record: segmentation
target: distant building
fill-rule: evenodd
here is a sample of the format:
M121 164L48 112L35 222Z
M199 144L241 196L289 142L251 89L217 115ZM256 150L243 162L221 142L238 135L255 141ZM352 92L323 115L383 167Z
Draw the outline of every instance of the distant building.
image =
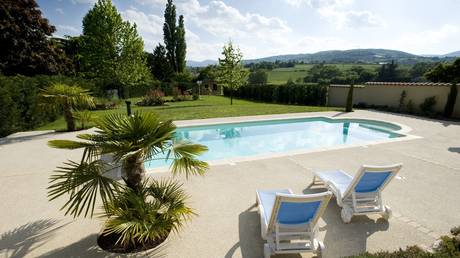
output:
M204 80L200 85L200 94L203 95L224 95L222 85L219 85L216 81L212 80Z

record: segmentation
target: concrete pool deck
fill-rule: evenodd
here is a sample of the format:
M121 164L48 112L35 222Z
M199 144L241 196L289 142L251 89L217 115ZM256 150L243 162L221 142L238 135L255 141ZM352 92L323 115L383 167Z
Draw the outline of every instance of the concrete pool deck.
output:
M404 141L346 148L256 160L214 165L205 177L194 177L183 183L191 197L189 202L199 215L189 222L179 235L172 234L162 249L155 253L142 253L137 256L145 255L171 257L262 257L263 245L257 211L254 206L256 189L291 188L295 193L312 192L316 189L306 189L312 178L312 171L340 168L354 174L361 164L384 164L400 162L405 163L398 179L394 180L384 192L384 201L393 208L394 215L387 223L376 216L355 216L350 224L342 224L340 217L340 210L333 199L320 222L320 237L326 245L325 257L340 257L368 251L389 250L416 244L426 247L430 246L439 236L448 232L450 228L460 224L460 123L427 119L372 111L357 111L352 113L329 112L305 113L306 116L355 117L388 121L407 125L413 129L410 134L422 137ZM105 257L109 255L96 247L96 238L102 224L101 219L74 219L63 214L59 209L65 200L48 202L46 194L49 176L54 168L68 159L80 159L81 151L69 151L53 149L46 146L47 141L53 139L72 139L78 133L55 133L47 132L43 134L22 134L0 140L0 257ZM233 122L247 120L255 117L205 119L209 123L225 121ZM300 114L260 116L267 119L296 117ZM151 177L167 177L169 173L150 173ZM280 255L275 257L312 257L305 255Z

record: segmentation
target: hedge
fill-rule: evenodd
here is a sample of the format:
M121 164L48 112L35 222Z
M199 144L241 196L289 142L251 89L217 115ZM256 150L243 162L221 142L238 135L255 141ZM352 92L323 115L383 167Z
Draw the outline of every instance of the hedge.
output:
M266 102L290 104L321 106L325 106L327 102L327 86L316 84L297 84L289 81L287 84L281 85L274 85L270 84L264 85L246 85L239 88L234 94L235 97L245 99ZM224 90L225 95L229 95L228 90Z
M94 91L98 86L98 82L84 79L77 77L55 76L49 76L41 75L33 77L17 76L4 76L0 75L0 138L18 131L30 130L44 124L55 120L60 114L59 112L46 110L38 103L38 97L40 90L56 82L60 82L71 85L77 85Z

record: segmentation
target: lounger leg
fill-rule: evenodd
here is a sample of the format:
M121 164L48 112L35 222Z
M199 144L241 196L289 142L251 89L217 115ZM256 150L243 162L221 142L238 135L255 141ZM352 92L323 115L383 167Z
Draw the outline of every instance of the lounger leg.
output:
M350 224L353 215L353 211L352 208L346 205L344 205L341 211L341 217L343 222L348 224L349 222Z
M392 211L389 206L386 206L385 204L384 209L384 214L383 212L382 216L385 220L389 220L390 219L392 215Z
M317 182L317 177L315 176L313 176L313 179L309 186L306 188L309 188L313 186L318 184L319 185L323 183L320 181Z
M318 241L318 245L316 249L316 257L318 258L322 258L325 250L325 248L324 244L320 241Z
M267 243L265 244L264 245L264 258L270 258L272 254L271 249Z

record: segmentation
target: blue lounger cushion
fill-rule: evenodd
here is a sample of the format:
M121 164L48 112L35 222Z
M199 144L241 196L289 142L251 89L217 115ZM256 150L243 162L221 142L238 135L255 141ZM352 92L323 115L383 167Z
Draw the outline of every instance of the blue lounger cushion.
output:
M289 194L291 193L289 189L279 189L277 190L259 190L257 191L260 199L261 204L264 210L265 219L265 223L268 224L270 219L273 207L275 202L276 194L277 193Z
M313 202L300 202L296 203L292 202L281 202L278 213L278 222L282 224L300 224L309 222L313 218L321 204L321 201L315 201ZM268 224L272 213L277 193L290 194L290 190L286 189L280 190L274 190L258 191L259 196L261 204L264 210L265 219L265 223Z
M361 193L372 192L376 191L380 187L383 185L383 184L391 174L393 172L378 172L366 173L366 171L362 177L361 177L359 182L356 184L355 188L355 192Z

